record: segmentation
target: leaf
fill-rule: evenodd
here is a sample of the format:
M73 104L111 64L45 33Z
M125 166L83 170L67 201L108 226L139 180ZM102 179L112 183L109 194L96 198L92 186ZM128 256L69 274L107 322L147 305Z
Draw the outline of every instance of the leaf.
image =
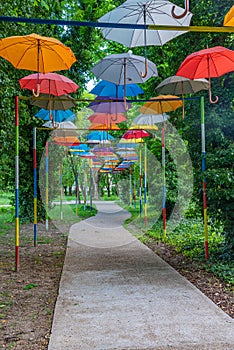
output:
M37 284L29 283L31 284L27 284L23 289L24 290L28 290L34 288L38 286Z

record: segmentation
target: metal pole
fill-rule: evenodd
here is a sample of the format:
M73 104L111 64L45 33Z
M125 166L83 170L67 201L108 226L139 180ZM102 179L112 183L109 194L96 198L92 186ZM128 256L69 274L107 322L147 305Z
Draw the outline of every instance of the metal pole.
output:
M163 123L162 132L162 180L163 184L162 189L162 207L163 225L163 235L165 239L166 237L166 187L165 168L165 123Z
M35 126L33 129L33 169L34 187L34 248L37 244L37 140L36 142L37 135L37 131Z
M147 146L145 142L144 162L144 222L146 226L148 220L147 215Z
M204 101L204 97L202 96L200 100L201 114L201 129L202 149L202 163L203 183L203 203L204 219L203 217L204 223L204 235L205 255L207 261L209 258L208 237L207 213L207 194L206 189L207 191L207 186L205 174L206 168L206 158L205 137L205 122Z
M63 197L63 191L62 176L62 163L60 163L60 220L63 220L63 207L62 203Z
M15 130L16 134L15 147L15 270L18 271L19 267L19 215L19 109L18 100L19 102L18 96L15 96Z
M140 206L139 211L141 216L142 210L142 157L141 144L140 146L140 150L139 159L140 165L139 163L140 167L140 177L139 192L139 202Z
M46 196L45 200L46 212L46 229L47 231L49 227L48 222L48 205L49 201L48 199L49 195L48 184L48 180L49 164L49 145L47 140L46 145L46 165L45 169L46 175L46 194L45 192Z

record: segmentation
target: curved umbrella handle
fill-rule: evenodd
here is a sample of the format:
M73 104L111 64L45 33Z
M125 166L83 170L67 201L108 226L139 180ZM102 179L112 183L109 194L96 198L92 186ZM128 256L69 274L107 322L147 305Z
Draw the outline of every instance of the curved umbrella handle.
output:
M219 99L217 95L215 98L215 100L212 100L211 84L211 80L209 77L209 83L208 87L209 95L209 102L213 104L217 103Z
M40 93L40 84L37 84L37 89L36 93L34 89L32 89L32 90L34 97L39 97Z
M145 57L145 71L144 75L142 71L140 71L140 73L142 78L145 78L147 76L148 72L148 61Z
M127 111L128 110L128 106L126 100L126 96L124 96L124 107L126 110Z
M211 89L209 89L209 102L213 104L216 104L218 102L219 98L217 95L215 98L215 100L212 100L212 96Z
M172 11L171 11L173 18L180 19L184 18L188 12L189 10L189 0L185 0L185 11L180 15L176 15L175 12L175 4L172 8Z

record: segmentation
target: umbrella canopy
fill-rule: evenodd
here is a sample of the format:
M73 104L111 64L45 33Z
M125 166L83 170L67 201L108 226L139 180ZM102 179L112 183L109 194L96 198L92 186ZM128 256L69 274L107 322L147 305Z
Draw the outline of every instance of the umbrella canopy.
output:
M174 95L181 94L181 95L188 94L192 94L197 92L201 90L207 90L209 85L209 84L208 80L204 79L195 79L195 80L187 78L180 76L175 75L170 77L169 77L162 81L156 88L157 91L161 94L170 94Z
M31 74L20 79L19 81L21 89L28 89L34 91L38 91L38 90L42 93L58 96L71 93L76 91L80 87L74 82L65 76L55 73L45 73L47 74L39 73Z
M113 97L122 98L124 97L124 85L117 85L111 82L105 80L101 80L90 92L93 94L100 96L109 96ZM127 84L126 89L126 96L135 96L139 94L143 94L145 92L136 84Z
M73 136L56 136L53 138L53 142L56 144L63 146L68 146L79 145L80 143L79 139L77 137Z
M204 49L193 53L186 57L185 59L181 64L176 74L177 75L186 77L190 79L208 78L210 83L210 78L219 77L228 72L234 71L234 51L221 46L216 46L216 47ZM215 103L218 101L218 97L212 102L210 87L209 89L209 95L211 103Z
M119 130L120 128L114 123L106 124L102 124L92 123L89 127L90 130Z
M172 95L161 95L151 99L151 100L147 102L140 108L140 112L144 114L152 114L156 113L157 114L161 114L167 112L176 110L178 108L183 106L183 102L180 100L175 100L179 97Z
M181 26L189 26L193 14L188 11L183 18L177 18L173 17L172 12L173 8L178 14L184 13L184 9L168 1L156 0L148 0L130 1L128 0L118 7L99 18L100 22L128 24L162 25ZM133 47L151 45L162 45L185 32L173 30L153 30L110 28L102 28L101 30L104 37L110 40L116 41L128 47Z
M31 97L30 99L30 103L35 106L46 109L47 110L66 110L76 105L75 99L68 95L55 96L43 94L41 94L40 97Z
M79 152L83 153L81 152L86 152L90 150L90 147L88 145L84 144L81 144L77 146L71 146L70 151Z
M225 16L224 18L224 22L223 25L226 26L234 26L234 4L232 7Z
M148 60L148 73L146 77L142 77L141 73L145 68L145 58L141 56L134 55L130 52L126 53L120 54L113 54L106 57L97 63L91 70L94 75L99 79L106 80L118 85L122 85L138 83L143 83L152 77L158 75L156 65L152 62ZM123 95L126 96L126 93Z
M42 107L35 115L35 117L40 118L44 120L51 120L51 115L54 122L62 122L65 120L73 121L75 119L75 115L70 109L64 110L52 110L50 111L43 108Z
M126 121L126 119L127 119L125 115L121 113L114 114L102 113L95 113L88 117L88 119L93 123L103 123L109 125L114 122L114 123L118 123Z
M149 133L143 130L139 130L135 129L136 130L129 130L123 134L122 138L125 139L138 139L146 137L149 137L150 135Z
M94 131L87 135L86 134L87 141L88 139L88 143L92 143L109 142L113 140L115 138L106 131Z
M66 121L54 124L55 123L51 121L47 121L43 126L50 128L63 129L77 129L76 125L70 121Z
M169 118L169 116L165 113L161 114L140 114L135 118L133 119L132 124L137 126L144 125L148 126L167 121Z
M65 70L69 69L76 59L71 49L58 40L54 38L41 36L34 33L23 36L13 36L1 39L0 42L0 56L12 63L15 68L29 70L37 72L47 73L60 70Z
M112 100L114 99L108 96L97 96L94 101L89 104L88 107L97 113L116 114L126 112L126 110L130 108L131 104L128 102L125 104L123 99L115 99L115 101Z

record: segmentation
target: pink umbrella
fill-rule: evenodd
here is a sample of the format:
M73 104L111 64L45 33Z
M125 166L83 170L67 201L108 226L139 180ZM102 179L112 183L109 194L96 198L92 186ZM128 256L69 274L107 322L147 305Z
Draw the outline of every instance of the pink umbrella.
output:
M19 81L21 89L27 89L32 90L35 95L35 90L39 93L50 94L50 95L59 96L71 93L76 91L79 87L75 82L65 76L55 73L34 73L36 74L31 74L20 79Z
M150 134L144 130L137 130L131 129L133 130L129 130L123 134L122 138L127 139L137 139L146 137L150 136Z
M119 123L125 121L126 121L127 117L124 114L120 113L115 114L103 113L95 113L88 117L88 119L93 123L101 123L109 125L113 123Z

